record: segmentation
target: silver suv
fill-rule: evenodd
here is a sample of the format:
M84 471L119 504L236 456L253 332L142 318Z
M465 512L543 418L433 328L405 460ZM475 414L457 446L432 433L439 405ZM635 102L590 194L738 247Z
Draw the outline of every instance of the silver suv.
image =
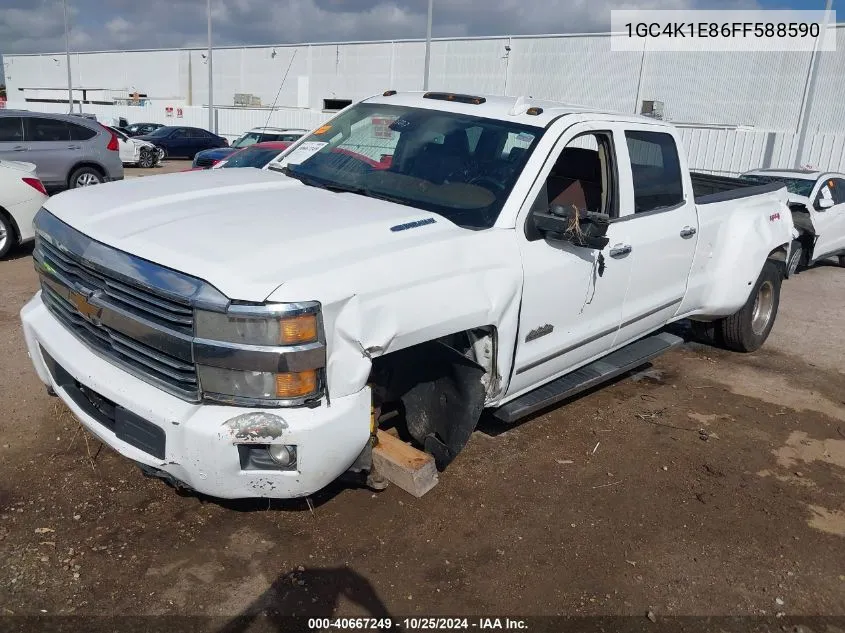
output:
M59 114L38 113L20 110L0 110L0 160L34 162L37 174L46 187L53 190L86 186L114 180L121 180L124 176L117 137L109 130L97 122L82 117Z

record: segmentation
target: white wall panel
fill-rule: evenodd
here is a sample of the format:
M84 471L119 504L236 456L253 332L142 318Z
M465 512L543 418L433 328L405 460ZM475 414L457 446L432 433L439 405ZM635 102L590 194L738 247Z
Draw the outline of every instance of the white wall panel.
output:
M636 112L640 100L664 101L667 118L676 122L752 126L763 129L796 133L811 55L803 52L655 52L637 53L611 52L609 35L594 35L439 39L432 42L430 89L531 96L626 112ZM260 97L263 105L272 104L293 55L290 73L280 91L277 106L296 107L307 102L310 109L322 109L323 98L358 99L389 89L421 90L425 47L422 41L379 42L301 45L214 49L215 103L232 106L235 93L251 93ZM207 102L207 74L201 50L167 50L72 54L74 87L109 89L119 96L135 89L156 98L182 98L196 106ZM837 51L822 53L815 104L811 112L810 131L839 134L845 127L845 99L841 97L845 78L845 24L837 28ZM7 56L3 59L11 99L22 88L64 88L66 81L65 57L61 54ZM300 94L300 77L307 78L307 96Z

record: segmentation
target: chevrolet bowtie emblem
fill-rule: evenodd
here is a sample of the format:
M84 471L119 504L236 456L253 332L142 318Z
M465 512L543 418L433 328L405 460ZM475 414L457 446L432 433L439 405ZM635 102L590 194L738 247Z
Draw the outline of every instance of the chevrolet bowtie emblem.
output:
M80 315L87 320L93 323L98 324L103 309L91 304L86 296L78 292L71 290L69 294L69 298L71 302L76 308Z

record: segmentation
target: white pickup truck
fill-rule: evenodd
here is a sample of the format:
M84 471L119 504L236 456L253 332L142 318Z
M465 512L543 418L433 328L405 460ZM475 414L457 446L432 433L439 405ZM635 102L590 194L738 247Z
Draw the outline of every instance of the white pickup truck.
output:
M516 98L389 92L349 107L295 144L270 170L234 169L164 175L75 191L52 197L37 216L34 258L42 289L21 311L28 349L39 377L98 438L151 473L206 494L223 498L305 496L349 472L368 472L376 428L385 418L444 467L463 449L484 409L508 423L635 367L682 341L661 330L667 323L690 317L727 348L752 352L764 342L774 322L793 230L782 185L748 187L698 198L673 126L659 121Z
M836 256L840 266L845 266L845 174L810 170L759 169L743 174L742 179L752 184L782 183L788 189L788 200L796 230L798 234L789 263L789 269L792 273L800 266L806 266L823 259Z

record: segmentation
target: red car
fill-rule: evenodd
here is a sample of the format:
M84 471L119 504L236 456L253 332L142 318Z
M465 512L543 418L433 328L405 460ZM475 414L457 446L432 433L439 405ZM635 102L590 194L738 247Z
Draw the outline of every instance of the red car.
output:
M224 159L216 162L210 167L194 167L182 171L192 171L209 169L223 162L218 168L253 167L262 168L274 158L282 151L291 145L291 141L269 141L251 145L236 152Z

